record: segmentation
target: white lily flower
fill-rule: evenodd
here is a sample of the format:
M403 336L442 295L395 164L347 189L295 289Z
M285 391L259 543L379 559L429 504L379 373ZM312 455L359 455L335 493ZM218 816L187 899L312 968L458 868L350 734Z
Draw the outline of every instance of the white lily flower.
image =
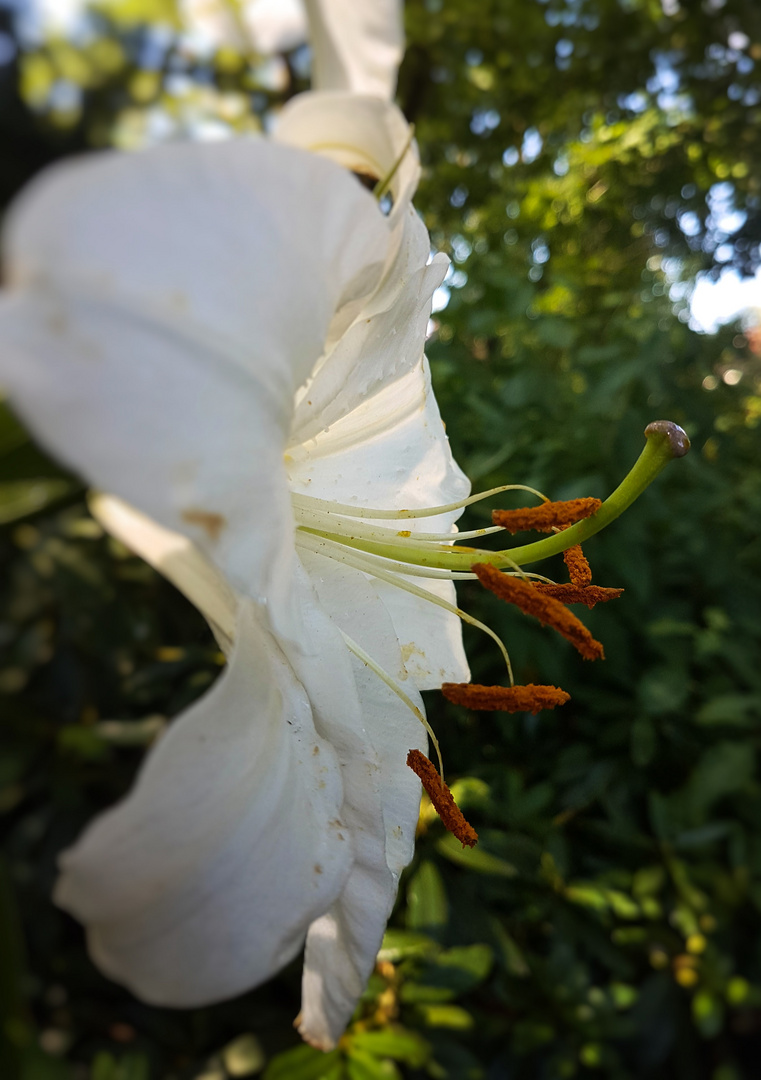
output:
M534 711L564 703L568 695L554 687L470 687L452 581L475 573L486 587L556 628L590 659L603 649L557 598L596 603L621 590L595 589L586 580L532 587L518 567L577 544L615 518L687 441L673 424L650 425L646 450L634 470L604 505L548 504L462 538L515 527L556 529L548 539L504 552L453 551L454 522L468 499L469 483L453 461L433 394L423 347L433 293L444 277L448 260L430 256L427 232L411 205L420 167L407 123L384 98L333 91L303 95L283 111L276 138L165 146L133 155L111 153L58 166L34 182L9 213L4 241L8 291L0 303L0 379L39 440L97 489L92 509L107 528L166 575L205 614L229 662L210 691L174 721L148 756L129 797L96 820L62 860L55 901L86 924L91 955L102 970L152 1004L195 1007L242 993L272 976L306 944L300 1033L315 1046L327 1049L342 1035L371 972L403 869L412 856L422 777L445 823L470 844L476 836L466 823L460 835L450 796L421 752L427 746L420 691L448 685L447 696L475 707ZM382 180L392 203L389 215L348 170Z
M210 692L176 720L149 756L131 795L95 822L63 860L56 900L87 925L91 953L101 969L151 1003L190 1006L230 997L270 977L306 944L301 1032L315 1045L330 1047L344 1029L371 970L403 868L412 855L421 786L404 762L409 749L426 747L418 690L468 678L456 615L368 573L361 553L302 530L328 524L336 504L407 509L458 502L468 493L467 481L453 462L431 388L422 346L433 292L445 274L447 259L430 259L427 232L410 204L419 169L407 126L397 109L379 99L326 93L297 99L284 114L279 140L165 146L136 155L109 154L61 165L33 183L10 215L5 238L9 291L0 309L2 382L41 441L96 487L120 497L95 502L101 520L175 582L204 611L229 655L229 665ZM388 216L344 166L381 176L394 171L390 189L394 207ZM451 581L423 581L434 600L454 601ZM457 510L440 514L428 527L449 534Z

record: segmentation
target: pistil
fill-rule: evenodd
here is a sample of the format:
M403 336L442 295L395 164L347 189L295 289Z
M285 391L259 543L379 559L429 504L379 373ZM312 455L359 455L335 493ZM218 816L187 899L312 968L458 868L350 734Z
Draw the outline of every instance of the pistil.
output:
M497 568L511 569L542 560L581 543L611 523L631 505L670 461L685 454L689 448L689 440L681 428L669 421L656 421L645 428L646 444L638 460L620 485L591 515L540 541L495 552L481 549L452 546L458 537L452 533L452 542L428 541L416 538L415 533L371 538L365 530L373 527L358 523L341 522L341 517L403 519L439 515L458 509L507 487L444 506L412 510L406 509L383 511L322 502L303 495L292 497L300 529L384 558L414 566L434 568L452 573L471 571L476 563L487 563Z

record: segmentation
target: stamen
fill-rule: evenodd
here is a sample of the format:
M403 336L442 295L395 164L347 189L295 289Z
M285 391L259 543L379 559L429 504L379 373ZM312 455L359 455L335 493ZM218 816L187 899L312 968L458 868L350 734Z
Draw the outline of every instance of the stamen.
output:
M555 686L530 684L507 687L472 684L462 684L444 683L441 688L443 694L449 701L475 710L515 712L529 712L535 715L540 711L564 704L570 699L570 695L565 691Z
M477 833L467 821L455 802L448 788L429 759L418 750L409 750L406 763L420 779L444 826L465 846L474 847L478 839Z
M345 516L372 519L385 519L389 520L430 517L458 510L506 491L519 490L532 494L545 501L547 497L535 489L524 485L502 485L449 504L415 509L401 509L383 510L338 503L299 493L291 493L291 501L295 507L300 508L317 510L323 513L337 514Z
M536 590L565 604L581 603L591 609L598 603L603 603L617 598L624 592L623 588L610 588L592 585L580 586L573 584L558 584L546 582L536 582L533 586Z
M360 539L398 544L402 540L405 549L418 547L428 550L435 544L451 549L451 545L462 540L491 534L504 531L499 526L495 526L463 532L452 532L429 533L370 525L353 518L345 518L331 512L328 517L324 511L317 511L297 507L295 516L299 529L323 536L345 540Z
M423 726L435 748L439 764L440 771L443 776L443 763L439 744L435 734L425 716L391 676L364 651L360 645L343 632L339 630L347 648L382 680L413 713Z
M539 591L536 586L502 573L490 564L479 563L472 566L482 585L507 602L515 604L520 610L537 618L541 623L551 626L570 642L585 659L596 659L605 657L603 647L591 634L584 624L559 601Z
M594 498L581 498L567 501L548 501L537 507L511 510L496 510L492 512L492 522L513 534L522 531L552 532L556 528L563 528L593 515L602 505L601 500Z
M581 545L574 545L564 551L563 556L564 560L569 571L570 580L573 585L581 587L586 587L590 585L592 581L592 572L588 561L582 550Z
M453 571L412 563L405 563L385 555L377 555L370 551L354 547L328 536L297 529L295 535L296 545L345 563L359 567L359 559L367 564L362 568L368 573L378 576L377 571L381 569L400 575L437 580L473 580L477 576L469 571Z

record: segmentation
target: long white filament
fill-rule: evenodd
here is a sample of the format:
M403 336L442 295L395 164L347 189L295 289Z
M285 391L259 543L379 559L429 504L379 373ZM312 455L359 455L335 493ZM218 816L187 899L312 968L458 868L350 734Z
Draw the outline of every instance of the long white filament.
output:
M426 567L395 560L356 548L349 547L334 538L297 529L295 533L296 546L309 546L311 550L317 550L310 545L331 545L336 554L330 556L342 561L347 561L339 558L338 552L345 553L349 552L365 559L375 567L392 571L398 574L440 580L475 580L477 575L468 571L449 571L434 567ZM366 571L375 574L375 569Z
M295 507L295 516L298 526L329 535L341 535L385 542L397 542L403 539L405 546L429 547L436 543L449 546L461 540L484 536L505 531L501 526L494 526L463 532L430 533L401 531L384 527L368 525L355 519L346 520L336 513L330 512L326 522L326 511Z
M433 517L460 509L505 491L518 490L533 494L543 502L549 501L543 493L525 485L502 485L468 497L459 501L438 506L413 509L405 509L383 510L359 507L325 500L303 494L291 493L291 499L294 506L303 509L310 509L326 514L336 514L344 516L374 519L399 520L413 518Z
M357 642L341 631L343 639L349 650L387 685L413 713L426 730L435 748L439 764L439 771L443 780L443 763L438 741L432 728L424 715L388 672L373 660Z
M297 534L297 543L316 553L336 560L360 570L433 604L451 613L490 636L499 648L505 662L511 687L515 683L510 658L504 643L490 627L461 609L421 587L388 570L382 569L372 558L368 558L352 549L348 550L335 541L307 533Z

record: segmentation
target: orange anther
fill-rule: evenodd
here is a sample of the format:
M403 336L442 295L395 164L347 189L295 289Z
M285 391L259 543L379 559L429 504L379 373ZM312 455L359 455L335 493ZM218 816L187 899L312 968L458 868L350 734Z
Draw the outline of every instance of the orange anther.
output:
M433 805L446 828L465 846L474 847L479 836L465 818L455 802L448 788L429 759L418 750L409 750L406 763L420 779Z
M573 584L559 584L539 582L534 582L533 586L537 591L554 598L565 604L581 603L591 609L598 603L606 602L619 597L623 592L623 588L610 588L592 585L580 586Z
M582 550L581 545L575 545L565 550L563 557L569 572L570 580L573 585L584 587L588 586L592 581L592 574L590 566Z
M552 709L567 702L570 698L569 694L556 686L528 684L509 687L466 684L444 683L441 688L444 696L453 703L474 709L487 711L528 712L534 714L546 709Z
M534 530L544 532L551 532L556 528L566 527L592 515L601 507L602 503L599 499L589 497L563 501L548 501L537 507L512 510L496 510L491 513L493 523L504 528L512 534L522 531Z
M520 610L535 617L542 623L550 626L571 642L585 659L596 659L605 657L602 644L594 638L584 624L558 600L539 591L532 585L525 581L500 572L496 567L481 562L471 566L482 585L507 602L515 604Z

